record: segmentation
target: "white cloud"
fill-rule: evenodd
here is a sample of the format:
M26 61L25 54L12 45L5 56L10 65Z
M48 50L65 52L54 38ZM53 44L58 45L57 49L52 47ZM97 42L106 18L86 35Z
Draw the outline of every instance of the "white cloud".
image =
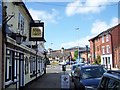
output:
M34 20L39 20L43 21L47 23L49 22L53 23L57 23L56 18L58 14L58 13L59 12L54 9L51 10L51 13L49 13L45 11L35 10L30 8L29 11L32 16Z
M109 28L114 26L118 24L118 18L115 17L111 19L110 23L107 23L103 21L98 20L94 22L92 26L91 33L92 35L96 35L103 31L108 29Z
M111 1L107 0L93 0L95 1L90 0L86 0L86 2L84 2L84 3L79 0L75 0L75 1L68 4L66 8L66 14L69 16L71 16L75 14L83 14L94 13L98 13L102 11L105 7L106 6L103 6L107 4ZM103 5L102 7L99 6Z
M89 45L90 44L88 40L94 37L103 31L108 29L118 24L118 18L115 17L110 20L110 23L107 24L105 21L102 21L98 20L94 22L92 26L90 35L87 36L80 39L79 38L79 43L78 45L78 40L71 42L62 43L61 46L61 47L68 48L76 46L80 45L78 46L83 47L85 47L85 45Z
M89 41L88 41L90 38L90 36L86 36L86 37L79 39L79 42L78 40L71 42L62 43L61 46L62 47L66 48L70 48L75 46L79 46L78 45L82 47L85 47L85 45L89 45Z

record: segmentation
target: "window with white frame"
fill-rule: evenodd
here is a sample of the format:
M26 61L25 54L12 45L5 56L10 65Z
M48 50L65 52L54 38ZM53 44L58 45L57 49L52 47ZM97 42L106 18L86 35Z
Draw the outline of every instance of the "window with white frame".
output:
M40 73L40 57L38 57L37 61L39 62L37 64L38 66L37 65L38 73Z
M108 44L106 47L106 51L108 54L110 50L110 46Z
M6 77L5 81L13 80L12 79L12 52L10 50L6 50L6 74L5 79Z
M105 54L105 46L102 46L102 54Z
M17 79L18 79L17 76L18 70L19 58L19 53L17 52L15 52L15 56L14 65L14 78Z
M18 28L20 31L20 33L21 31L23 35L24 31L24 19L23 15L19 12L18 21Z
M110 41L109 40L108 33L106 36L106 42Z
M6 81L5 85L9 85L14 82L17 82L15 81L19 78L17 78L18 68L19 57L19 53L9 49L7 49L6 52L6 63L5 76L5 83Z
M36 62L35 57L30 57L30 73L35 74L36 70Z
M102 37L102 43L104 43L104 34Z

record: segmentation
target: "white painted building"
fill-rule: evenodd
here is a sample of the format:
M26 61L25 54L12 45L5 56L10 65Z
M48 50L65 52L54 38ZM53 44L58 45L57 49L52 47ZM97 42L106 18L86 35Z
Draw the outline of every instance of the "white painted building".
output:
M33 49L32 46L32 41L29 41L29 37L30 23L33 22L34 24L34 21L22 0L17 0L21 2L15 2L11 0L11 2L3 2L3 4L4 14L5 12L7 17L5 25L4 23L5 31L5 35L4 33L5 38L4 45L4 66L3 73L2 73L4 77L1 77L5 79L4 80L2 84L2 88L8 89L9 88L22 88L27 84L38 77L44 74L46 69L45 64L45 55L37 49ZM44 41L43 43L39 45L43 50L45 49L44 46ZM19 36L23 38L24 39L20 40L22 42L19 42ZM10 20L7 21L7 18L8 19ZM27 40L22 40L25 39ZM1 78L0 80L1 82Z

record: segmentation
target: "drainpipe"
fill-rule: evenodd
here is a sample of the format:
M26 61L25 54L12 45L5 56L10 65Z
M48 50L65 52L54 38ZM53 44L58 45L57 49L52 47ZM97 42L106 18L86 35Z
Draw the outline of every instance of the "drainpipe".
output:
M4 24L3 21L4 21L6 16L7 16L7 11L6 13L7 6L3 6L3 1L2 3L3 12L2 10L3 14L2 18L3 17L2 24L2 83L1 81L2 85L2 90L5 88L4 81L5 83L5 76L4 78L5 72L4 66L5 67L4 65L6 64L4 64L5 62L4 58L5 60L5 48L6 34L5 32L6 28L6 23L8 22L4 22Z
M95 62L95 42L94 41L96 40L93 40L93 53L94 55L93 58Z
M112 67L110 68L114 67L114 51L113 42L112 35L109 31L108 33L110 34L111 41L111 45L112 55Z

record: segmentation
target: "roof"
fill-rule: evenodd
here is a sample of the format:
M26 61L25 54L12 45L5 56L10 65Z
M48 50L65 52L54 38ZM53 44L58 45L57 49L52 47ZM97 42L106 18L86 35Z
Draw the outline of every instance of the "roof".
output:
M90 68L99 67L104 67L101 65L85 65L81 67L84 68L89 68L92 67Z
M118 27L120 24L117 25L112 27L102 32L96 36L88 40L91 41L89 40L93 40L98 37L99 37L104 34L107 33L111 32L114 28Z
M31 19L33 21L34 21L31 15L28 10L23 1L19 2L13 2L14 5L21 6L24 8L28 15Z

